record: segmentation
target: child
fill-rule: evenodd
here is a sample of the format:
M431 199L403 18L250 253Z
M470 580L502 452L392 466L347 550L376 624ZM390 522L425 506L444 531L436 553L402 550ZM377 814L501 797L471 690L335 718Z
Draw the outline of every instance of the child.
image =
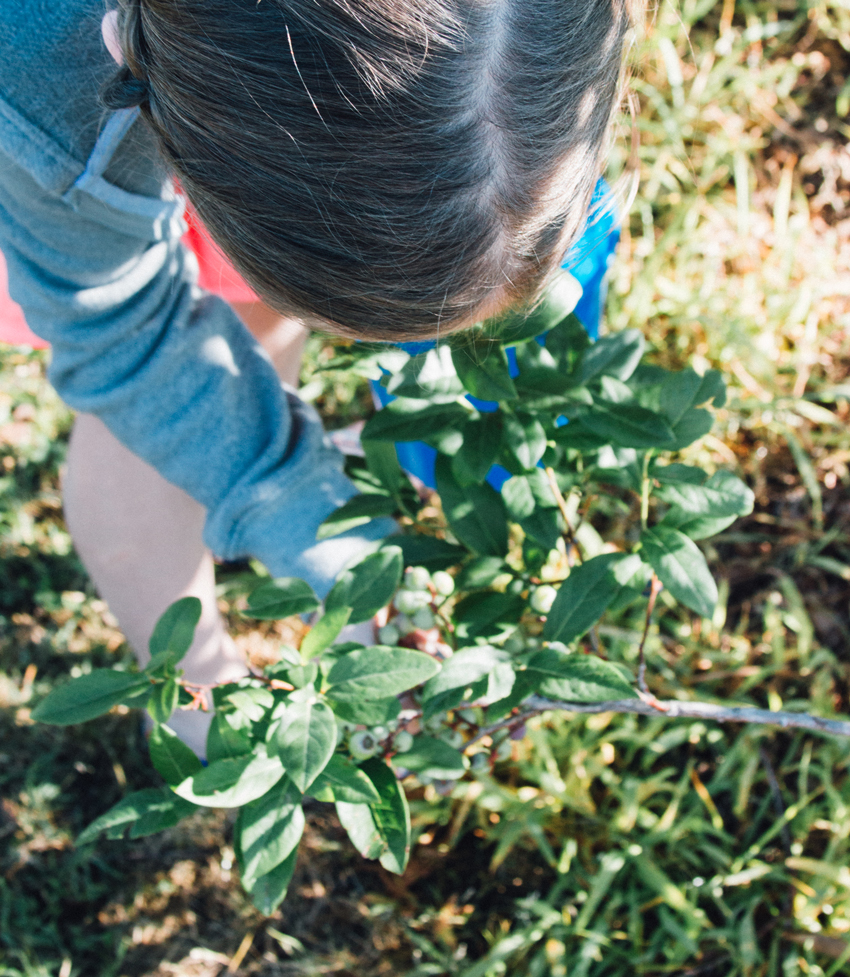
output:
M387 521L317 544L317 525L353 492L314 412L293 393L305 327L352 337L388 340L439 337L514 304L534 301L580 230L600 170L629 21L628 0L124 0L104 18L103 0L67 0L46 10L40 0L20 0L5 13L0 46L0 247L7 261L10 291L33 330L52 345L51 382L79 414L71 441L64 491L66 518L81 556L142 661L153 624L169 602L189 593L200 597L205 608L196 641L184 663L187 679L210 684L244 673L245 665L216 614L211 556L259 558L274 575L304 576L323 594L344 562L393 528ZM172 191L174 175L213 237L261 299L235 308L197 287L197 261L183 243L183 198Z

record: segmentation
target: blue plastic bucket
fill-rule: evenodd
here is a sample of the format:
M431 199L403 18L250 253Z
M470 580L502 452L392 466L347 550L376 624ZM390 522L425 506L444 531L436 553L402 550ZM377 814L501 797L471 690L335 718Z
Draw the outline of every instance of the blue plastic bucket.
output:
M586 227L582 235L567 254L562 266L572 274L582 286L583 293L574 311L591 338L597 339L602 306L605 298L606 275L620 237L618 216L609 205L610 190L606 182L600 178L594 193ZM437 451L423 442L404 442L395 444L401 467L430 487L435 487L434 469ZM498 490L511 475L500 465L493 465L486 480ZM379 383L372 380L373 395L380 406L384 406L395 398ZM433 347L433 342L402 344L402 348L414 355ZM497 409L497 404L468 396L469 401L480 411L487 412ZM518 373L513 347L507 353L512 377Z

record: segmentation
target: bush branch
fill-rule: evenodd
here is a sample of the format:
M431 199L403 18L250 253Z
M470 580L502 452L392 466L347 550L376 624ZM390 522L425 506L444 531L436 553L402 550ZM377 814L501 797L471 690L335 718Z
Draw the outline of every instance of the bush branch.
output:
M778 726L784 728L798 728L850 737L850 721L827 719L805 713L774 711L748 707L727 707L699 701L657 700L650 702L637 698L605 701L593 703L571 703L552 700L533 694L526 700L524 712L507 717L492 725L481 729L466 745L467 749L482 738L509 726L516 726L533 717L548 711L560 711L593 714L606 712L625 713L656 716L662 714L669 718L692 718L705 719L721 722L736 722Z

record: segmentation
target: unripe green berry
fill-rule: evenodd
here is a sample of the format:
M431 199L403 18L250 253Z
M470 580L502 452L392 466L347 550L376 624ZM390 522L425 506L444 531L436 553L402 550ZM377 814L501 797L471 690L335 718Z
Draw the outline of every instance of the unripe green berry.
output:
M412 632L415 628L410 619L406 614L397 614L390 623L397 629L401 637L403 637Z
M389 731L386 726L379 725L377 726L371 727L369 731L376 740L380 742L386 740L389 735Z
M483 752L479 752L472 755L470 759L470 768L474 771L485 771L489 766L489 758L487 753Z
M532 610L539 614L548 614L557 596L557 590L553 587L549 585L543 585L537 587L534 591L529 602Z
M377 635L379 642L383 645L393 646L397 644L401 636L399 629L393 623L389 623L378 629Z
M402 730L394 737L394 748L399 753L407 753L412 747L414 742L414 738L412 734L406 730Z
M418 566L408 568L404 577L404 587L409 590L416 591L423 591L427 590L433 580L429 572L425 567Z
M441 732L439 738L457 749L461 748L466 742L464 737L458 730L448 729Z
M511 739L506 739L498 745L495 751L496 758L501 761L507 760L511 758L513 750L513 745Z
M449 596L454 592L455 586L453 577L445 571L436 571L432 576L432 583L437 593L442 596Z
M356 760L365 760L375 755L379 750L379 744L373 734L365 729L352 734L349 741L349 750L352 756Z
M430 593L422 591L413 591L402 589L396 595L394 602L398 611L407 615L413 615L416 611L429 605L431 600Z
M418 628L425 630L433 628L436 622L435 616L430 607L423 607L416 611L411 618L413 624Z

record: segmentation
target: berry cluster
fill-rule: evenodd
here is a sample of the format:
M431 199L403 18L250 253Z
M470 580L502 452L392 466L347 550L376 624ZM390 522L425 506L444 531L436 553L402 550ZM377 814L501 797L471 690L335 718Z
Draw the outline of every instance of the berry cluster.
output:
M452 576L444 571L437 571L432 574L423 566L407 568L401 587L395 596L388 621L378 630L378 640L385 645L409 645L444 658L451 654L451 649L440 641L438 611L440 604L454 592L455 585Z

